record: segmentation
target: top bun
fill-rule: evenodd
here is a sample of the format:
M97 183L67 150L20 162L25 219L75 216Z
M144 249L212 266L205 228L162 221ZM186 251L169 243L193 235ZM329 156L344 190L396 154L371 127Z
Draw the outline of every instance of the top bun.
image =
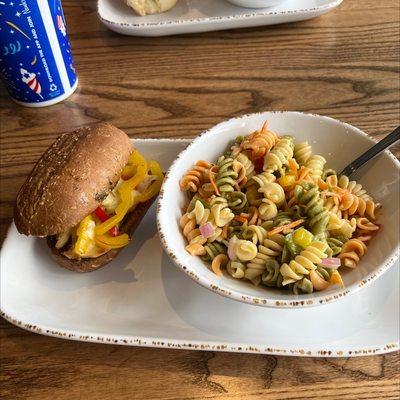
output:
M132 149L131 141L125 133L112 125L104 123L91 126L83 127L71 133L62 134L48 149L39 160L18 193L14 213L15 224L20 233L42 237L59 234L67 229L76 225L85 217L96 209L100 203L119 180L122 170L126 164Z

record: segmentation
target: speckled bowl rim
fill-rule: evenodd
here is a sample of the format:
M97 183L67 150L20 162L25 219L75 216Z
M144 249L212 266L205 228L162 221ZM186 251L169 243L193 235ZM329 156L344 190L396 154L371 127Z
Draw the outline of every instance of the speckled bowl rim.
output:
M232 289L228 289L221 285L205 277L197 275L190 266L180 261L179 255L175 254L168 244L168 235L164 234L160 216L163 211L164 205L163 201L165 188L169 179L170 171L176 168L182 156L187 152L199 141L206 135L218 128L233 121L266 114L286 114L310 117L332 122L341 125L349 131L354 131L366 137L373 144L375 140L361 130L349 124L333 118L316 114L293 111L268 111L256 113L246 114L241 116L232 118L219 123L197 136L188 147L179 153L176 159L171 165L165 177L164 182L159 195L157 206L157 227L161 242L166 253L179 269L200 285L218 294L231 299L249 304L266 307L279 308L300 308L324 305L338 300L348 295L356 293L373 282L391 267L399 257L400 253L400 242L395 248L375 270L368 274L363 279L335 292L325 296L323 291L314 293L314 299L301 300L301 296L297 296L293 301L274 300L267 296L245 296L239 291ZM395 167L400 171L400 161L388 150L384 151L394 162Z
M157 27L183 25L190 25L204 23L217 23L235 20L243 20L256 18L260 18L268 16L279 16L288 14L293 15L298 15L307 14L313 12L321 12L328 11L337 7L344 1L342 0L332 0L330 3L316 7L301 9L291 9L279 11L256 11L238 15L209 17L185 19L174 19L156 22L128 23L117 22L109 20L103 16L100 11L99 0L97 3L97 11L99 18L104 24L125 27L131 27L145 29L151 27ZM142 16L137 18L143 18Z

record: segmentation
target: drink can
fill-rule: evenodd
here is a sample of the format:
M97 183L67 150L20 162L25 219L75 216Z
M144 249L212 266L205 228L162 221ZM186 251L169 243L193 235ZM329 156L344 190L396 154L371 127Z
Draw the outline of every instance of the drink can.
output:
M77 87L78 81L66 27L65 20L60 0L0 0L0 76L13 100L22 105L33 107L38 107L51 105L61 101L71 95Z

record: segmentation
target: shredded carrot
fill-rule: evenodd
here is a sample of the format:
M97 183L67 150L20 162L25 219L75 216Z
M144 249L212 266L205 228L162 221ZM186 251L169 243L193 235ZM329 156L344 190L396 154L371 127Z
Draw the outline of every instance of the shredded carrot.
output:
M247 218L239 215L237 215L233 218L236 220L243 223L244 224L248 224L248 222Z
M262 132L268 131L269 122L270 121L266 120L263 125L261 129L261 133Z
M320 178L318 180L318 185L321 190L326 190L328 188L328 184L325 182Z
M297 227L297 226L302 224L304 221L302 218L291 223L277 227L267 233L269 234L267 235L271 236L275 234L279 233L287 229L291 229Z
M216 184L213 177L213 174L210 168L209 172L209 176L210 182L216 195L220 196L220 193Z
M309 175L311 171L311 169L307 168L303 166L302 166L298 172L298 180L300 181L306 179Z
M299 168L299 166L295 159L294 160L293 158L288 161L288 165L289 169L295 173L297 176L297 171Z

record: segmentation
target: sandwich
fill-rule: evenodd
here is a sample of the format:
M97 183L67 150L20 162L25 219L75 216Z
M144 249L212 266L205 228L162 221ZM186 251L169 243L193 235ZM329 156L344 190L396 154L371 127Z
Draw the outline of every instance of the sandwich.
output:
M128 6L132 8L138 15L143 16L150 14L160 13L165 12L169 10L175 6L178 0L125 0Z
M132 235L158 194L163 180L163 173L157 162L146 160L138 150L134 148L128 136L122 131L106 122L91 126L87 126L59 136L38 161L18 193L14 210L14 220L19 233L46 238L54 260L62 267L78 272L86 272L93 271L111 262L124 247L130 242Z

